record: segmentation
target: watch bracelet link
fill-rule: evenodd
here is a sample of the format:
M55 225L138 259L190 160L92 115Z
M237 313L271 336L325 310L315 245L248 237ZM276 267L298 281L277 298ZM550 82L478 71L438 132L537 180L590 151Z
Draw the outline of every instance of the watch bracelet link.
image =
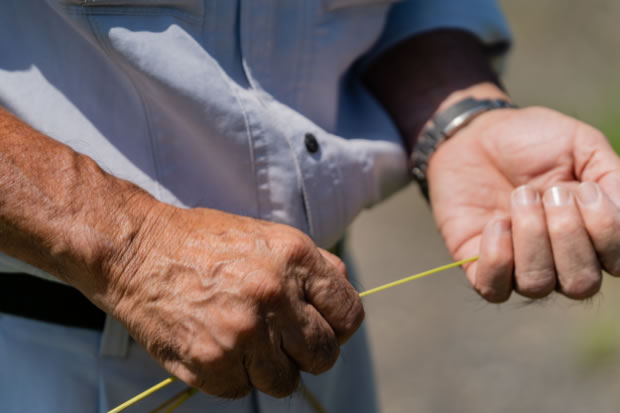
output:
M425 128L420 138L413 149L410 160L411 164L411 173L418 184L422 193L427 200L429 199L428 184L426 174L430 158L440 144L449 138L472 121L481 114L495 109L518 108L518 106L502 99L489 99L481 100L469 97L456 103L433 117L429 126Z

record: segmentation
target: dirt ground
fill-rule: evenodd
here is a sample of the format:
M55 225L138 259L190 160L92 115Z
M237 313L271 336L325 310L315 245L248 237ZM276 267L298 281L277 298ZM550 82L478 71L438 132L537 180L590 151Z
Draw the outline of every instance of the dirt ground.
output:
M453 413L572 412L618 413L620 409L620 279L605 278L602 293L589 302L577 303L555 296L538 303L529 303L516 295L503 305L486 304L471 290L461 272L454 270L364 299L384 413ZM513 96L521 105L544 104L597 124L617 117L620 101L613 92L620 90L620 24L620 3L615 0L579 1L575 0L513 1L504 3L517 40L505 81ZM384 203L361 215L351 230L350 244L364 287L370 287L449 262L450 258L435 227L429 209L412 186Z

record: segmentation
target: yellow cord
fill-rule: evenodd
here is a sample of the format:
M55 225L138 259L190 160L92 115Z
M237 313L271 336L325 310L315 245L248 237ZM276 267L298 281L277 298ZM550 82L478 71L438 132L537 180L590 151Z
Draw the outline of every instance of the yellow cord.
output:
M198 389L192 388L194 389L190 389L186 392L173 403L164 413L171 413L188 399L196 393L197 393Z
M128 400L115 408L107 412L110 413L117 413L122 411L136 403L140 401L154 393L173 382L176 381L176 377L169 377L156 385L141 393Z
M358 294L361 298L381 291L407 283L411 281L466 264L478 260L479 256L473 257L442 266L420 273L392 282L371 289ZM140 394L111 410L107 413L117 413L145 398L164 387L176 380L174 377L170 377ZM195 392L190 393L188 392L171 407L167 412L171 412L188 398L192 396Z
M409 277L386 284L363 292L359 294L360 297L364 297L384 290L404 284L417 279L421 278L443 271L456 267L460 266L467 263L473 262L479 259L479 256L476 256L439 267L420 273L413 275Z
M321 402L307 386L302 381L299 389L301 393L305 399L312 407L315 413L328 413L326 409Z
M161 413L167 408L184 396L188 393L194 394L198 390L187 385L186 388L173 396L161 404L149 413Z

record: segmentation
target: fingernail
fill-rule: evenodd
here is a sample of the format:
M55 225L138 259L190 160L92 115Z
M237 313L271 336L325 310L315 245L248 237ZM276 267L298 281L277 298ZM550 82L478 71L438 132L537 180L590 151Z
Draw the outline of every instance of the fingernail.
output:
M531 187L524 185L514 190L512 194L512 199L515 204L520 205L530 205L539 202L539 196L538 192L534 191Z
M571 194L566 188L559 186L555 186L546 191L543 198L543 202L547 205L554 206L562 206L566 205L570 202L571 198Z
M578 200L581 204L586 205L591 205L596 203L600 198L600 190L598 185L592 182L583 182L578 186L577 195Z

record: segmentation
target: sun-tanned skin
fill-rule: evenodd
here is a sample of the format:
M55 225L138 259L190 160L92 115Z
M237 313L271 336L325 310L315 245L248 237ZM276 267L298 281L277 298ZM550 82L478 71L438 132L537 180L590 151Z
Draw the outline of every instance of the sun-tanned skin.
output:
M123 322L135 338L175 376L213 395L234 398L247 394L253 387L275 396L285 396L294 391L299 379L299 369L318 374L330 368L338 357L340 347L358 328L365 316L358 294L348 282L344 265L338 258L316 247L308 237L294 228L208 209L180 209L159 202L134 185L105 173L90 159L32 129L5 111L0 111L0 250L39 267L80 290L97 305Z
M179 209L159 202L134 185L105 173L90 159L37 132L4 110L0 110L0 250L53 274L83 292L94 303L123 322L135 338L174 375L208 393L225 397L241 397L254 387L273 396L286 396L296 389L300 370L318 374L330 368L338 357L339 348L359 327L365 315L359 297L347 280L345 267L339 259L319 248L305 235L290 227L208 209ZM439 226L451 252L459 259L481 253L481 260L466 269L473 286L488 300L500 301L509 297L515 267L517 291L534 298L545 295L558 285L565 294L577 298L591 296L600 286L600 266L618 275L620 162L600 133L582 123L544 108L494 111L483 115L438 149L431 161L429 173L432 206ZM368 71L368 85L392 115L407 141L413 142L428 119L437 111L466 96L504 97L478 41L464 32L445 31L425 34L397 46ZM573 198L556 206L550 201L566 199L561 190L549 189L559 184L580 195L594 191L595 201L576 203ZM524 199L524 184L537 191L547 191L546 202L511 203L510 198ZM592 184L578 185L580 181L598 182L602 190Z

